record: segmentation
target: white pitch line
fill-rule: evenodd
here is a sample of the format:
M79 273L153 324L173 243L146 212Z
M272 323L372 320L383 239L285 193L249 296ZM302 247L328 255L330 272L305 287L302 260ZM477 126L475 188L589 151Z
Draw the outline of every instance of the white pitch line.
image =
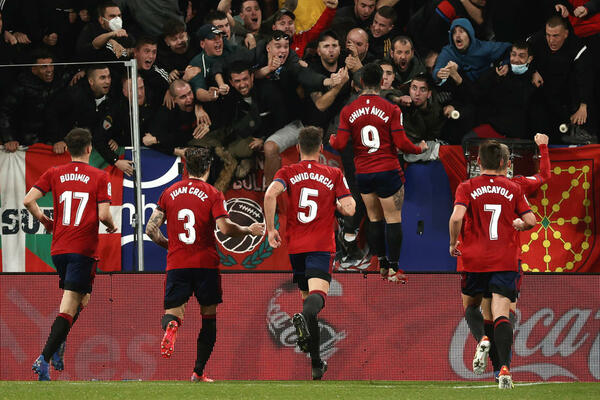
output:
M515 387L520 386L529 386L538 385L555 384L559 384L570 383L568 382L532 382L528 383L514 383ZM491 385L471 386L454 386L453 389L461 389L482 388L497 388L498 386L496 383L495 385Z

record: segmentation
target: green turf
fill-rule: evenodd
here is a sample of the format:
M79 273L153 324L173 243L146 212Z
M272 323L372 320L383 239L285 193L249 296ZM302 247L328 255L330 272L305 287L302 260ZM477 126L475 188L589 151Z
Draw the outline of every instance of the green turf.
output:
M76 398L83 400L106 399L210 399L342 399L346 400L359 399L440 399L446 400L507 399L547 400L564 399L584 399L588 400L600 397L600 383L548 383L517 385L514 390L500 390L490 382L423 382L405 381L401 382L373 381L324 381L320 382L302 381L263 381L259 382L237 381L226 381L208 384L181 382L18 382L4 381L0 383L0 399L55 399L64 400Z

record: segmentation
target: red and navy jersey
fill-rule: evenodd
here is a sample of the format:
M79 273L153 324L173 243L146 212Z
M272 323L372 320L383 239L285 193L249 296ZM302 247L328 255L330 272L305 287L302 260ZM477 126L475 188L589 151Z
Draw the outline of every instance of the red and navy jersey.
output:
M519 234L512 225L513 220L531 211L528 203L519 185L504 176L494 175L481 175L461 183L456 190L455 205L464 205L467 209L461 231L459 249L462 253L458 267L458 271L475 272L518 271L518 261L520 253Z
M168 251L167 258L167 270L182 268L217 268L219 264L219 259L216 249L216 241L214 233L216 219L229 216L227 212L223 194L211 185L197 178L189 178L173 184L162 193L157 205L158 209L164 212L167 220Z
M337 135L331 136L330 143L334 148L340 150L344 148L351 135L353 145L356 173L373 173L400 169L397 152L397 148L406 153L421 154L421 149L413 144L406 136L402 123L402 115L399 107L389 102L377 95L361 95L354 101L343 108L340 114L340 120Z
M279 182L283 185L288 197L287 227L286 231L288 251L291 254L319 251L335 252L335 213L337 199L351 195L348 186L340 169L323 165L315 161L304 160L298 163L283 167L276 173L274 180Z
M43 193L52 192L54 208L54 222L51 255L74 253L95 258L98 245L98 233L99 227L98 204L111 201L111 191L108 173L82 162L72 162L67 164L50 168L39 179L34 186Z

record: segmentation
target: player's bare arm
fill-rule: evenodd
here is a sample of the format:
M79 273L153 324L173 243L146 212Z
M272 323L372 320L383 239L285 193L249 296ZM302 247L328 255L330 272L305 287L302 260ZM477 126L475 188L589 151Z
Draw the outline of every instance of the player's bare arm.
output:
M48 232L52 232L53 228L53 220L43 213L36 201L45 195L38 189L34 187L32 187L25 197L23 204L31 214L43 224L45 228Z
M276 207L276 199L285 189L282 183L278 181L273 181L269 186L265 194L264 205L266 228L268 235L269 245L274 248L278 248L281 244L281 239L279 233L275 228L274 220Z
M160 226L164 223L165 219L164 212L156 208L155 208L147 224L146 229L146 234L150 237L153 242L166 249L168 249L168 239L164 236L160 230Z
M247 227L239 225L233 222L227 217L221 217L216 220L216 224L219 229L219 231L225 235L233 237L238 237L248 235L259 236L264 234L264 224L260 223L254 223Z
M455 205L454 209L449 221L450 246L449 251L451 256L456 257L462 254L460 252L457 248L459 244L458 237L462 226L463 218L467 210L465 206L461 205Z
M336 202L336 205L338 212L345 216L353 216L355 213L356 203L353 197L351 196L347 196L340 199Z
M518 218L513 221L513 226L516 230L521 231L525 231L530 229L534 227L536 223L536 219L534 214L533 212L529 212L525 214L520 218Z
M107 229L107 233L113 233L117 231L117 227L116 227L112 218L112 215L110 211L110 203L106 202L98 203L98 216L100 221L105 225Z

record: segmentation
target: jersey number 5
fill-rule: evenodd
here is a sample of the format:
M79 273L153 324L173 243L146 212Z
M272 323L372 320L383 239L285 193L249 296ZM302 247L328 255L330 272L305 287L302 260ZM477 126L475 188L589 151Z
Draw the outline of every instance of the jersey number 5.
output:
M377 151L380 147L380 139L379 134L377 128L371 125L365 125L361 130L361 142L365 147L369 148L368 153L373 153Z
M76 213L75 217L74 226L79 226L87 203L89 199L89 193L85 192L79 192L65 191L60 195L59 202L64 204L63 209L63 213L62 224L66 226L70 225L71 221L71 212L72 200L75 199L79 200L79 202Z
M308 223L316 218L318 205L314 200L309 199L309 197L317 197L319 192L315 189L307 188L306 187L301 189L300 196L299 204L299 208L308 208L308 213L301 211L298 212L297 217L300 222L304 223Z
M183 220L184 222L183 226L186 232L181 233L177 234L180 241L186 244L194 244L196 237L196 233L194 228L195 220L195 216L191 209L180 209L177 214L178 220Z
M501 213L503 207L499 204L484 204L484 210L493 213L490 220L489 231L489 236L490 240L498 240L498 223Z

